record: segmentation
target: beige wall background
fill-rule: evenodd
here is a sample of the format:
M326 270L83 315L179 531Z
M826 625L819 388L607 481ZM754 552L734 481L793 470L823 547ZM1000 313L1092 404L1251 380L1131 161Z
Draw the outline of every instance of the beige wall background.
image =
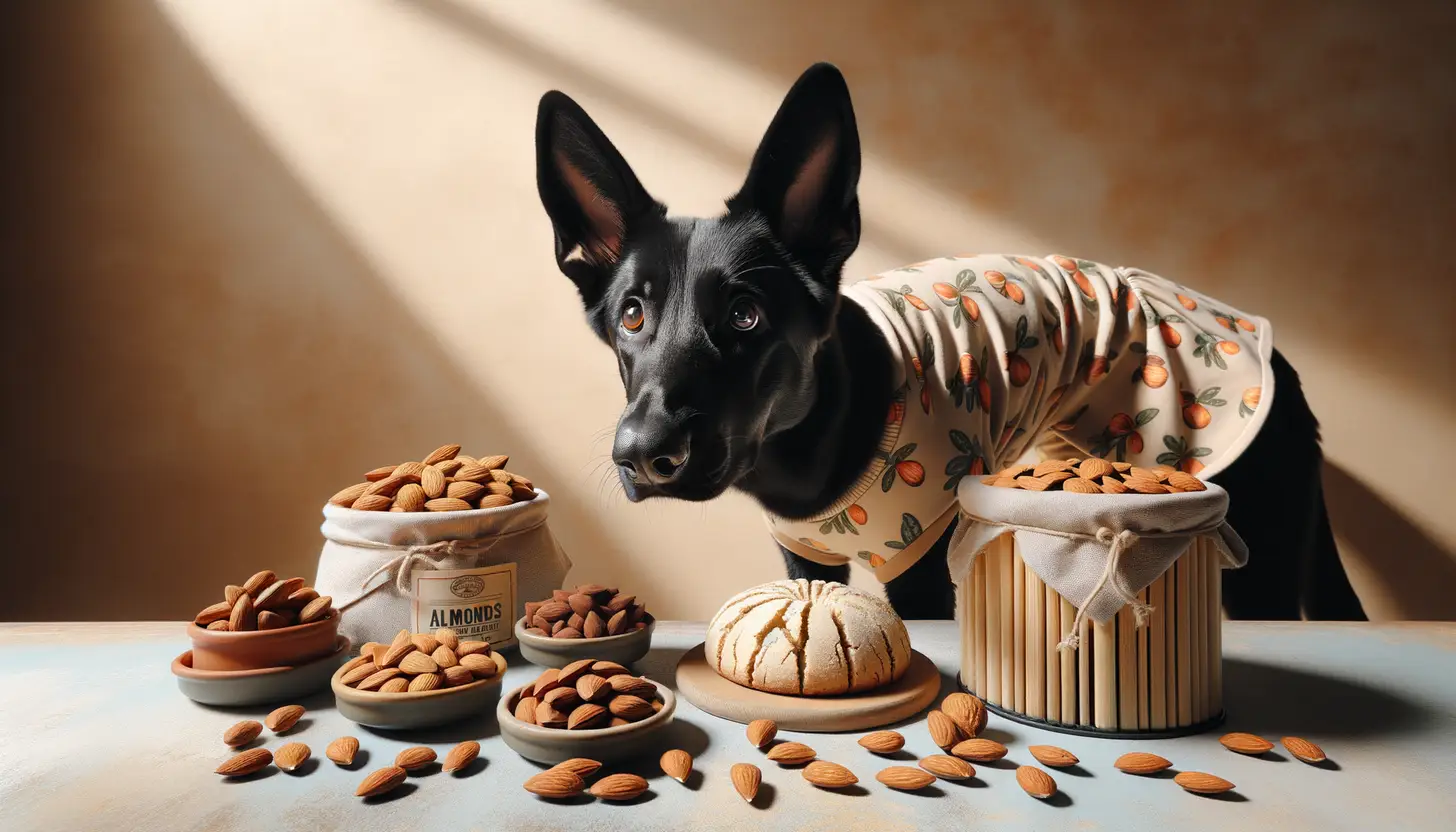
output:
M630 159L649 188L679 212L713 212L739 182L758 138L792 79L813 59L838 62L852 84L865 145L864 243L847 270L853 276L956 250L1062 251L1165 273L1271 318L1325 426L1329 495L1346 562L1375 617L1456 618L1456 525L1450 478L1455 310L1449 252L1455 210L1456 7L1439 3L1119 4L1099 9L1055 3L736 2L487 3L483 0L122 0L18 5L0 33L3 300L6 581L0 582L0 619L183 618L258 567L312 576L323 499L373 466L418 457L445 440L502 453L554 495L554 529L575 561L572 580L608 580L634 589L664 617L707 617L733 589L782 575L751 502L734 495L708 505L625 503L611 478L610 433L623 399L609 352L588 334L570 284L553 269L549 227L535 196L531 129L538 95L555 86L578 97Z

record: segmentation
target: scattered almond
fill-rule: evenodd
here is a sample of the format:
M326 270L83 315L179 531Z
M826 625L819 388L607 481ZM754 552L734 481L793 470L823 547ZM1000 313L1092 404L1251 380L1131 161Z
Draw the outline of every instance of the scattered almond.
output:
M923 769L940 778L948 780L964 780L975 776L975 769L966 761L956 757L947 755L933 755L919 760L919 766Z
M240 777L252 774L262 769L272 762L274 756L268 749L259 747L243 751L227 759L215 769L215 773L227 777Z
M905 791L913 791L925 788L933 783L937 777L931 773L922 769L906 766L892 766L881 771L875 776L878 781L889 788Z
M660 767L665 774L681 783L685 783L692 772L693 766L693 759L686 751L678 749L666 751L660 758Z
M976 737L985 728L988 712L983 703L978 697L964 692L957 692L949 695L943 700L941 709L957 726L966 738Z
M480 749L479 743L475 741L466 741L455 745L447 755L442 766L442 771L446 773L461 771L468 767L478 756Z
M815 760L807 765L802 772L803 778L819 788L833 789L846 788L857 783L858 779L849 769L839 764L821 760Z
M366 798L375 797L391 791L404 783L407 777L406 770L397 766L391 766L382 768L370 773L360 784L356 790L356 796Z
M1126 773L1140 775L1148 775L1163 771L1172 766L1170 761L1160 756L1146 752L1131 752L1122 755L1113 763L1116 768Z
M985 763L993 762L1002 758L1007 754L1008 749L1001 743L985 738L972 738L957 743L949 750L954 756L971 761Z
M1030 795L1035 798L1042 799L1049 798L1057 792L1057 786L1055 780L1045 771L1036 767L1022 765L1016 771L1016 778L1019 785Z
M932 741L943 750L948 750L966 737L961 730L951 718L942 711L938 710L931 710L927 716L927 725Z
M817 755L813 748L799 742L783 742L773 746L766 755L768 759L782 766L802 765L813 760Z
M1220 743L1229 750L1246 755L1257 755L1265 753L1273 749L1274 744L1263 738L1253 734L1240 732L1224 734L1220 739Z
M265 725L276 734L285 733L294 727L299 720L305 713L305 709L299 705L286 705L272 711L265 719Z
M1235 788L1234 784L1224 779L1211 774L1193 771L1184 771L1177 774L1173 781L1187 791L1199 794L1217 794L1229 791Z
M1324 762L1327 758L1321 747L1310 741L1296 737L1284 737L1281 741L1286 750L1298 760L1311 764L1318 764Z
M223 738L226 745L236 748L249 744L259 736L263 729L263 725L255 720L245 720L234 724L225 731Z
M394 761L396 766L407 771L413 771L425 767L437 759L436 751L426 746L415 746L403 750L398 753Z
M619 773L606 776L595 783L589 790L592 795L600 799L612 801L626 801L634 799L646 792L648 788L648 782L639 775L627 773Z
M325 753L326 757L340 766L351 766L359 749L359 741L350 735L334 739L327 747Z
M755 747L761 749L773 742L776 736L777 728L775 721L770 719L758 719L749 723L746 729L746 733L749 740Z
M1045 745L1032 745L1028 747L1028 752L1038 761L1047 766L1057 768L1074 766L1079 763L1079 759L1070 752L1057 746Z
M573 758L554 765L552 770L560 770L569 772L584 780L596 773L601 767L602 763L586 758Z
M523 785L526 791L546 799L565 799L581 793L585 786L581 777L571 771L557 767L539 773L529 778Z
M730 777L735 790L747 802L751 804L755 798L761 783L762 775L761 771L757 766L746 763L737 763L730 768Z
M897 732L888 730L882 730L869 733L858 740L858 744L875 754L892 754L901 750L905 744L905 738Z
M274 761L279 769L290 773L296 770L311 757L311 750L308 745L300 742L291 742L280 747L274 755Z

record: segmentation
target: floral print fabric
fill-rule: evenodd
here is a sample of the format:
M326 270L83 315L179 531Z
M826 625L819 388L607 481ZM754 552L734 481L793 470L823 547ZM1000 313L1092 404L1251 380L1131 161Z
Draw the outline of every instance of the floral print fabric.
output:
M936 540L955 516L955 489L963 477L993 473L1039 445L1150 467L1163 464L1207 478L1235 460L1256 434L1273 393L1269 366L1273 339L1268 322L1152 274L1058 255L1043 257L978 255L942 258L904 267L846 287L843 298L864 306L901 360L884 438L867 472L823 516L802 520L768 517L775 538L792 552L821 563L861 562L886 582L903 572Z

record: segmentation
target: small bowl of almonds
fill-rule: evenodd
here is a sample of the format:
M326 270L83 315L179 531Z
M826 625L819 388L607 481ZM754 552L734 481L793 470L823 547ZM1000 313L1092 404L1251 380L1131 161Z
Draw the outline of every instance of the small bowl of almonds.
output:
M526 759L553 765L577 757L607 762L638 757L652 749L674 717L676 698L668 687L647 678L630 674L625 666L614 661L582 658L561 668L548 668L535 681L505 695L497 706L497 720L506 744Z
M650 649L655 620L643 603L634 596L600 584L584 584L571 589L554 589L552 598L525 604L525 615L515 623L514 632L523 658L539 666L559 669L579 660L589 658L629 665L641 659Z
M330 682L340 714L359 724L382 729L403 729L435 726L482 714L489 714L501 695L502 679L507 668L506 659L483 641L463 641L448 627L429 633L412 633L402 629L389 645L372 642L363 645L358 656L335 672Z
M300 577L281 579L271 570L261 570L240 585L227 585L222 600L199 611L187 629L193 645L191 667L198 671L221 672L244 671L306 664L329 655L336 650L340 614L333 608L330 596L321 596Z

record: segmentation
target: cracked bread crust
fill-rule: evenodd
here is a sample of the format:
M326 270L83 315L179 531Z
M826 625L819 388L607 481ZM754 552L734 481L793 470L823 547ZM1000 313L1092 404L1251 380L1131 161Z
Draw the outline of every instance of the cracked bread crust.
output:
M910 657L909 637L903 622L883 599L839 583L799 579L772 582L743 591L724 604L709 624L705 648L706 659L723 677L746 687L778 694L820 696L868 691L899 679L907 670Z

